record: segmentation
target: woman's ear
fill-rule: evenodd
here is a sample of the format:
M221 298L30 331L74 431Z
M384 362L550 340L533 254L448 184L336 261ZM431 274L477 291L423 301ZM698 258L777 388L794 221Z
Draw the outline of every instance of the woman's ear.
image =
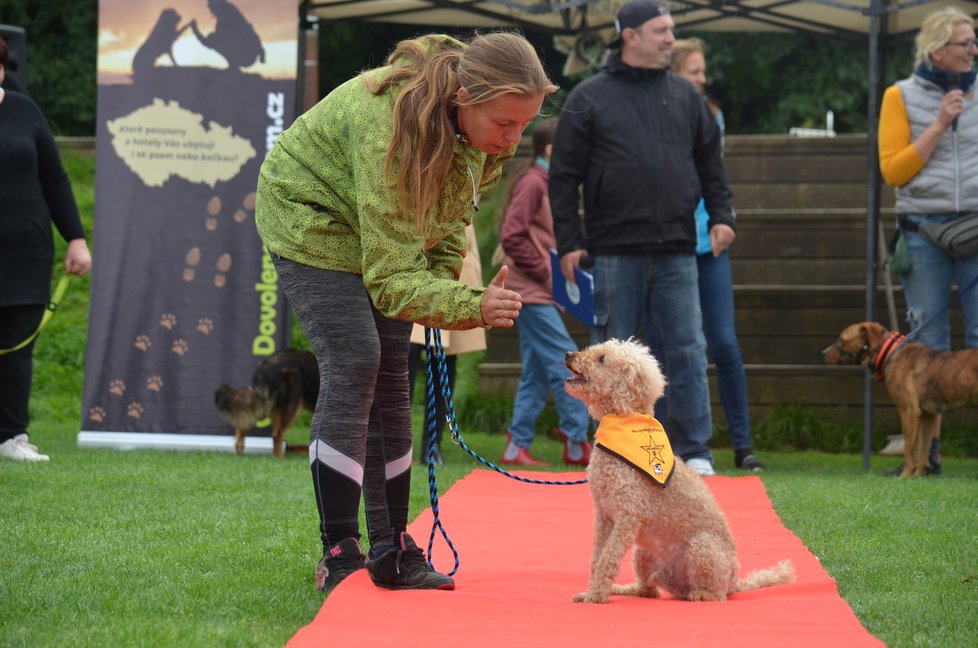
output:
M456 105L465 105L468 101L470 97L470 92L464 87L460 87L456 92Z
M548 144L545 146L544 153L544 158L549 161L551 157L552 148L553 144Z

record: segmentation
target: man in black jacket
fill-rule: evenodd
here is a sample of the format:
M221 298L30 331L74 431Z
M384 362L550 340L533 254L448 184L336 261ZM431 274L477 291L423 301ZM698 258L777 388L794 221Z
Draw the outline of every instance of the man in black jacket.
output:
M732 194L722 158L720 129L695 87L668 70L674 36L674 21L661 0L630 0L621 8L616 23L621 51L613 54L602 71L575 87L564 104L553 147L548 188L563 275L572 282L574 269L585 255L593 261L596 327L592 333L593 342L642 334L646 319L668 381L666 397L656 406L677 454L702 475L714 474L708 443L712 433L705 338L702 331L697 278L695 208L701 196L705 199L714 251L723 252L735 239ZM578 212L581 185L584 202L583 223Z

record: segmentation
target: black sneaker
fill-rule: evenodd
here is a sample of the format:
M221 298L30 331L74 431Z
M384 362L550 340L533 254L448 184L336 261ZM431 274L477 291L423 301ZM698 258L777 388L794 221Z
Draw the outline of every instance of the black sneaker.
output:
M753 454L751 448L736 450L735 453L735 466L740 469L756 472L764 470L764 464Z
M316 567L315 584L317 591L329 592L339 584L347 576L365 567L364 557L357 540L351 537L345 539L334 545L324 553Z
M925 473L926 476L941 476L942 472L942 457L939 453L929 455L929 463ZM890 476L899 476L903 473L904 463L902 462L896 467L885 472Z
M365 563L369 574L375 585L386 589L399 590L421 589L454 590L455 584L451 578L434 570L426 561L422 552L407 533L400 533L400 548L390 550L375 559L367 555Z

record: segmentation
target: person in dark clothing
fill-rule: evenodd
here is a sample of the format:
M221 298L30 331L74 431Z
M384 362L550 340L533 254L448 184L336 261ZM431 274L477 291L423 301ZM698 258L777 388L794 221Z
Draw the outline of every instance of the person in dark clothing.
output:
M41 110L33 100L19 92L7 92L0 88L0 239L2 246L0 253L0 457L25 461L48 461L28 439L29 403L32 379L34 341L15 351L9 351L31 336L38 326L49 301L54 251L51 227L52 222L68 245L64 268L67 273L81 275L89 272L92 262L69 179L62 165L53 135ZM10 50L0 37L0 84L4 79Z
M710 216L709 230L712 248L723 252L735 239L732 193L722 159L721 132L699 93L690 83L669 71L674 23L665 4L656 0L629 0L618 13L620 52L613 53L603 70L575 87L564 104L552 154L549 188L557 245L564 277L573 282L574 269L585 255L593 260L595 314L598 322L591 335L594 342L641 335L644 317L650 317L653 347L662 350L660 361L669 380L665 399L657 405L657 415L663 418L676 453L702 475L714 474L708 442L712 434L705 339L702 330L695 251L697 239L694 212L701 195ZM583 187L584 221L578 216L579 188Z

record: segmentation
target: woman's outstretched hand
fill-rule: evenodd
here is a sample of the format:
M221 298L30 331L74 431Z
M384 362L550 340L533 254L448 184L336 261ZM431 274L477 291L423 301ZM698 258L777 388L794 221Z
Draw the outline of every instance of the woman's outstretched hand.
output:
M503 265L487 287L483 295L481 303L481 311L484 323L490 327L512 327L522 306L521 297L518 293L505 288L505 280L508 274L508 266Z

